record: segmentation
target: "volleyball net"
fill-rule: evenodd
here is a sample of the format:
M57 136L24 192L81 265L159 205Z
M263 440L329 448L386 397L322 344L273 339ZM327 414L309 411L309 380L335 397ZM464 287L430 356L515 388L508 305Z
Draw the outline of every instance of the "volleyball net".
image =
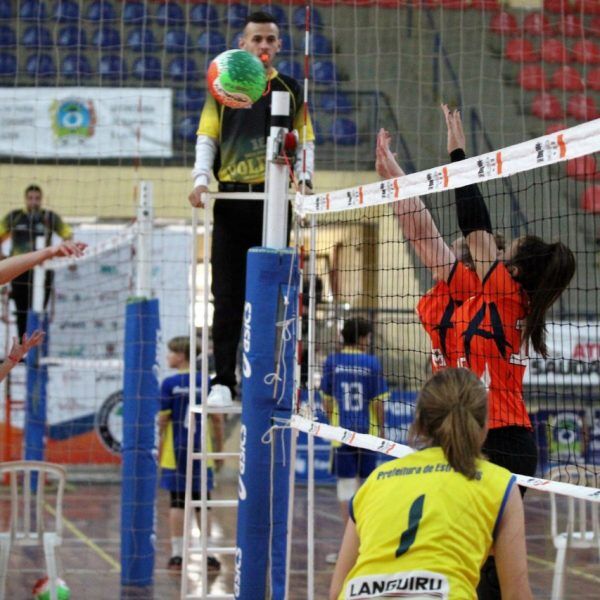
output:
M547 316L547 358L529 350L528 361L520 349L510 350L526 364L523 394L539 449L538 476L543 478L554 467L564 472L563 483L549 484L541 479L520 477L519 484L596 500L599 494L600 440L599 355L600 339L598 285L599 276L597 242L599 235L597 216L586 202L592 181L584 165L595 164L600 145L600 119L575 127L475 157L393 179L296 199L296 210L305 226L300 235L305 259L305 292L311 296L307 328L314 333L304 341L308 393L292 420L292 427L338 444L346 444L380 452L383 460L411 452L406 443L417 393L431 370L432 355L431 342L417 314L418 303L434 283L429 271L418 259L410 242L405 239L397 216L401 203L420 195L448 244L461 235L455 217L454 189L477 183L488 207L494 231L502 235L504 245L523 234L534 234L548 241L560 240L574 252L577 265L576 276ZM373 334L363 353L374 356L383 382L366 382L363 376L339 376L345 381L327 411L327 397L331 392L332 367L357 372L366 369L366 364L343 363L342 325L358 318L365 320ZM584 481L571 477L575 465L588 473ZM370 411L363 410L371 397L375 399ZM585 483L589 489L571 485Z

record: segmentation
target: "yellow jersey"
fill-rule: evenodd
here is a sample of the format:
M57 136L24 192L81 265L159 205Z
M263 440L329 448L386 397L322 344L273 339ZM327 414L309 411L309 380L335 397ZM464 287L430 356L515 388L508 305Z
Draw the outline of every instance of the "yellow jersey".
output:
M358 558L345 580L339 600L358 600L383 597L426 598L441 600L475 599L480 569L492 546L496 529L515 478L508 470L484 460L478 460L476 477L471 480L451 468L440 447L432 447L382 465L373 472L351 501L350 514L356 525L360 542Z

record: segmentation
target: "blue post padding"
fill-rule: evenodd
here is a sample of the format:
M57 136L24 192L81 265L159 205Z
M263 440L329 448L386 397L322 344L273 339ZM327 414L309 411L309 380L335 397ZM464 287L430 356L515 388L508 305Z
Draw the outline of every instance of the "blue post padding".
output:
M26 412L24 430L24 456L26 460L44 460L46 428L48 370L46 366L39 365L40 358L47 355L48 343L48 315L37 313L29 309L27 319L27 332L28 338L36 329L40 329L47 333L42 344L33 348L28 352L26 360L27 371L26 380Z
M271 443L265 443L263 438L272 425L272 417L285 419L291 416L299 271L294 251L254 248L249 251L243 329L243 368L241 446L237 540L235 563L234 592L236 599L253 600L267 597L277 600L284 599L290 456L290 430L275 430ZM283 386L283 400L279 402L274 397L275 378L268 376L275 373L282 336L286 340L279 370L281 380L277 388L277 398L281 397L281 386ZM285 308L283 299L287 296L289 303ZM280 326L285 319L287 326Z
M155 552L155 503L157 480L157 419L159 399L159 386L157 376L157 340L159 332L159 317L158 300L137 300L127 305L126 312L124 355L123 402L122 482L121 499L121 584L125 586L148 586L152 584Z

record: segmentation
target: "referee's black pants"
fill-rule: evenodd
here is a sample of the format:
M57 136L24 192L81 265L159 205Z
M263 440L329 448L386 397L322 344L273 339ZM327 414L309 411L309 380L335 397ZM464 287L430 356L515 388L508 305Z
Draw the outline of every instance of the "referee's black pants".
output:
M524 427L512 426L489 430L482 449L483 454L493 463L503 467L514 473L529 476L535 476L537 466L538 452L534 432ZM477 590L479 600L501 600L500 588L494 558L490 556L483 565L479 584ZM526 488L520 487L521 496L525 495Z
M213 231L211 252L212 282L211 290L214 298L214 311L212 333L216 375L212 383L227 385L235 396L237 351L241 330L245 297L246 261L248 249L262 245L263 213L263 201L249 200L216 200L214 205Z
M33 291L33 269L14 278L11 283L11 290L10 295L15 305L15 309L17 328L19 339L26 333L27 325L27 314L32 305ZM45 285L44 308L47 304L51 293L53 277L53 271L46 271L45 280Z

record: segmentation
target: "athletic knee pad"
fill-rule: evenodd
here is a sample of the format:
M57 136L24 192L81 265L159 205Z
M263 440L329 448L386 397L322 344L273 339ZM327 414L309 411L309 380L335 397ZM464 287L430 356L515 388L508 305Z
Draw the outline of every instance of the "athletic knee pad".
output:
M339 501L344 502L349 501L354 495L357 491L359 486L358 481L354 478L339 478L337 482L337 496Z

